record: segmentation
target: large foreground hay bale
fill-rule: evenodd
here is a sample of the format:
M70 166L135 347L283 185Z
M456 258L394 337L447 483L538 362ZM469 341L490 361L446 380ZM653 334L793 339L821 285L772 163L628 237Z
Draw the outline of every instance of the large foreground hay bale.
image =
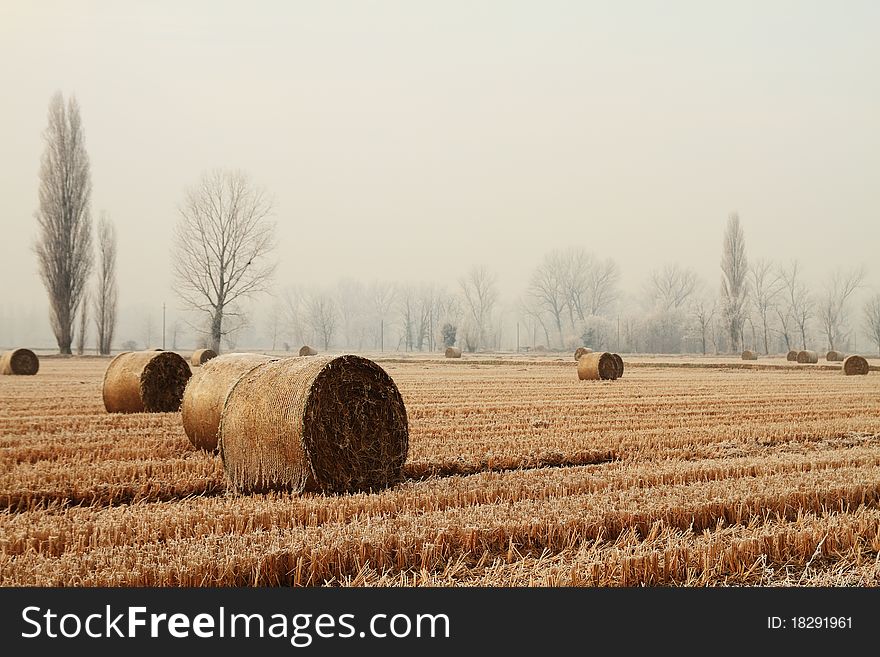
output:
M287 358L262 364L240 377L227 397L221 414L219 447L226 478L232 489L241 492L261 492L270 490L315 491L336 493L383 489L402 480L402 470L408 451L408 421L403 400L392 378L374 361L354 355L313 358Z
M755 351L751 350L744 350L741 355L742 360L758 360L758 355Z
M452 347L447 347L445 351L445 358L461 358L462 352L460 348Z
M809 363L818 363L818 356L817 352L808 350L802 350L798 352L797 358L797 362L802 364Z
M19 348L3 352L0 356L0 374L5 375L35 375L39 369L39 360L36 354L31 350L24 348Z
M795 362L797 361L798 353L800 353L796 350L790 350L787 354L786 358L788 362L789 361Z
M592 348L585 347L578 347L574 353L574 358L577 362L582 355L593 352Z
M221 412L226 397L239 378L259 365L274 359L268 355L249 353L229 353L211 360L195 372L186 385L181 406L182 420L185 433L195 447L209 451L216 451Z
M577 366L578 376L580 380L613 380L618 378L618 360L610 352L591 352L582 356L578 361Z
M617 369L617 373L615 378L619 378L623 376L624 370L624 363L622 358L618 353L613 353L612 355L615 361Z
M190 363L193 366L200 366L204 364L208 361L217 357L219 355L213 350L208 348L195 350L191 356Z
M105 407L108 412L174 412L179 410L186 385L191 375L190 366L182 356L172 351L138 351L120 353L108 364L103 381L103 398Z
M869 371L869 365L866 359L859 355L849 355L843 362L843 366L842 368L845 375L867 375Z
M316 350L311 347L307 345L305 345L300 348L299 352L299 356L313 356L319 354Z
M844 353L834 350L829 350L826 355L826 360L830 362L840 362L845 360L846 356Z

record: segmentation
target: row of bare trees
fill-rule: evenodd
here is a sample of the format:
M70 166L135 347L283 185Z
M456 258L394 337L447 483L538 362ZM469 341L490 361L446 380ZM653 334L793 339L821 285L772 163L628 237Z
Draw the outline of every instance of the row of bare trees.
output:
M85 147L85 138L78 103L74 97L65 104L62 94L57 93L50 102L47 127L43 135L45 144L39 172L39 205L35 215L38 228L38 236L35 247L40 275L49 296L50 321L60 353L70 355L75 338L78 354L85 351L90 305L94 314L98 352L109 355L116 323L117 304L116 269L116 239L113 227L106 215L102 215L98 228L97 281L93 297L89 292L88 282L95 265L91 212L91 196L92 188L89 159Z

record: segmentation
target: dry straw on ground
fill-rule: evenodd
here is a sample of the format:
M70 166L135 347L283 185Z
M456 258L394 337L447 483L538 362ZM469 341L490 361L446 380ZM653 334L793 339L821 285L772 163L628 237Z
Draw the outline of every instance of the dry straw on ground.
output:
M261 364L240 378L227 397L221 415L219 446L226 478L232 489L241 492L280 490L338 493L382 489L401 481L409 446L408 423L403 399L391 377L374 361L354 355L290 358Z
M867 375L869 371L869 365L866 359L859 355L849 355L843 362L843 372L847 375Z
M313 356L319 353L313 348L307 345L305 345L300 348L299 352L299 356Z
M796 350L789 350L786 357L787 361L797 362L795 361L797 361L798 353L800 353Z
M582 356L578 361L577 366L578 376L580 380L613 380L619 377L619 364L614 354L607 352L592 352Z
M811 364L818 363L818 355L815 351L805 350L798 351L797 360L798 363L807 364Z
M103 381L103 399L107 412L135 413L142 412L174 412L179 410L186 385L191 375L191 369L185 359L175 352L167 351L122 352L112 360L106 369Z
M742 360L758 360L758 355L755 351L751 350L744 350L741 355Z
M35 375L39 369L39 359L33 351L23 348L13 349L0 354L0 374L5 375Z
M182 421L185 433L195 447L209 451L216 451L221 412L226 396L241 376L257 366L274 359L267 355L251 353L231 353L213 359L198 369L187 383L181 407Z
M461 358L462 353L460 348L452 347L447 347L445 351L445 358Z
M845 360L846 356L844 353L834 350L832 350L827 352L826 356L826 360L830 362L840 362Z
M190 363L193 366L200 366L212 359L217 357L218 354L213 350L208 348L195 350L191 356Z
M574 359L577 361L583 354L591 353L593 350L587 347L578 347L574 353Z

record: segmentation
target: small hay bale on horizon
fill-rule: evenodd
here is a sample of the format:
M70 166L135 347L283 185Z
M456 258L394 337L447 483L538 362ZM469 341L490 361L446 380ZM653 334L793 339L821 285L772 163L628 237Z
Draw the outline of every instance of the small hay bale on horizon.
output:
M461 358L462 352L460 348L452 347L447 347L445 351L445 358Z
M796 350L789 350L786 357L787 361L795 362L797 361L798 353L800 353Z
M36 375L39 369L39 358L32 350L24 348L18 348L2 352L4 353L0 354L0 374L5 375Z
M307 345L305 345L300 348L299 352L299 356L313 356L319 353L313 348Z
M742 360L758 360L758 355L755 351L751 350L744 350L741 355Z
M836 350L829 350L826 355L826 361L833 362L841 362L845 360L846 356L845 354Z
M227 396L221 413L219 445L225 476L231 490L239 492L264 492L274 490L300 492L344 493L384 489L401 481L409 444L407 413L402 396L391 377L374 361L355 355L287 358L261 364L239 378Z
M110 361L104 375L102 387L102 393L105 409L110 413L175 412L179 410L186 385L192 373L189 365L183 357L173 351L136 351L120 353Z
M193 366L200 366L204 364L208 361L217 357L218 353L208 347L203 349L198 349L194 351L190 359L190 364Z
M842 369L845 375L867 375L869 371L869 365L867 360L863 357L859 355L849 355L843 362Z
M797 362L803 364L813 364L818 363L818 356L817 352L809 350L802 350L798 352L797 358Z
M576 362L580 357L585 354L590 353L593 351L591 348L581 346L577 348L574 353L574 358Z
M618 370L618 361L611 352L591 352L582 356L578 361L577 366L578 378L581 380L614 380L619 377Z
M221 413L226 396L241 376L258 366L275 358L266 355L253 353L230 353L212 359L198 369L188 381L184 392L181 406L182 422L185 433L194 447L212 452L216 450Z

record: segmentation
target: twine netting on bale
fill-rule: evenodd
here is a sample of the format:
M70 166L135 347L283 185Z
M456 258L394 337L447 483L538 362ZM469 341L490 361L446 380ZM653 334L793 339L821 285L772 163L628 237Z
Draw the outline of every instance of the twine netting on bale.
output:
M837 362L844 361L846 357L843 353L835 350L827 351L826 357L826 361L833 362Z
M752 350L744 350L741 356L742 360L757 360L758 356L756 352Z
M582 356L578 361L577 366L578 378L581 380L613 380L618 378L618 362L614 355L608 352L592 352Z
M200 366L208 361L217 357L219 355L213 350L208 348L195 350L191 356L190 363L193 366Z
M5 375L35 375L39 369L39 360L37 356L32 350L22 348L6 351L0 354L0 374Z
M574 358L577 362L582 355L593 352L593 350L589 348L585 347L578 347L574 353Z
M842 369L845 375L867 375L869 371L869 365L867 360L863 357L859 355L851 355L844 360Z
M182 422L186 434L195 447L209 451L216 451L221 412L226 397L239 378L259 365L274 359L268 355L249 353L231 353L212 359L197 370L189 380L185 389L181 406Z
M787 354L786 359L793 362L797 361L798 354L799 352L795 350L790 350Z
M445 351L445 358L461 358L462 353L460 348L452 347L447 347Z
M263 492L271 490L314 491L336 493L376 490L388 487L402 480L402 469L408 453L408 421L403 399L391 377L374 361L354 355L288 358L261 364L240 378L227 396L221 415L219 447L227 481L232 489L241 492Z
M804 364L811 364L818 363L818 355L815 351L805 350L800 350L797 355L797 362Z
M299 356L312 356L317 355L318 351L307 345L305 345L300 348L299 352Z
M103 381L103 400L107 412L135 413L140 412L175 412L179 410L186 385L191 375L191 368L184 358L175 352L167 351L122 352L112 360L106 369Z

